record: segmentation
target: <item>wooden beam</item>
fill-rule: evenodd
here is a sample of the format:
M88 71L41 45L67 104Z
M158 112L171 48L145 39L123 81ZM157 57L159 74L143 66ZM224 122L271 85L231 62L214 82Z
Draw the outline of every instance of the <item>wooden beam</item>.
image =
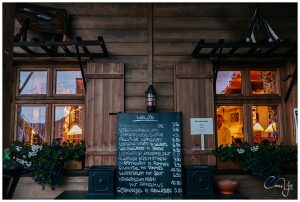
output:
M206 42L205 41L204 39L201 39L198 43L195 49L194 49L192 54L194 57L198 54L199 54L200 51L202 47L200 46L202 45Z
M280 46L276 46L272 48L271 48L263 54L267 55L270 54L276 50L280 48ZM283 42L285 43L289 43L290 41L291 40L287 39Z
M103 38L102 36L98 36L98 41L100 42L100 46L101 46L103 52L103 56L106 57L108 56L108 52Z
M46 46L41 46L43 45L39 46L47 53L50 54L54 52ZM33 38L31 39L35 42L39 42L41 41L37 38Z
M86 74L85 78L86 77L88 79L121 79L123 78L123 74L98 74L94 73L96 74Z
M86 82L85 75L83 69L83 67L79 51L78 45L76 45L75 48L76 48L77 56L80 66L80 68L82 76L84 87L86 93Z
M71 54L71 51L65 46L61 46L61 47L64 51L65 53L70 54Z
M4 3L3 1L2 6L2 26L3 30L2 35L3 39L3 54L2 59L3 57L2 76L2 85L3 83L2 90L3 100L2 111L3 123L2 132L2 148L8 148L12 142L14 137L13 132L15 127L13 122L14 118L14 97L16 89L13 84L16 82L16 68L13 68L13 51L14 37L15 17L16 3Z
M19 48L21 48L25 51L27 52L26 56L27 54L32 55L36 53L34 52L26 46L22 46Z
M148 84L151 85L152 85L153 77L153 3L152 3L148 5L148 17L147 15L148 21Z
M81 49L87 54L89 54L90 53L88 49L85 45L80 45ZM82 41L82 38L81 37L77 37L77 42Z
M214 47L210 54L210 55L214 55L217 51L220 47L221 49L221 47L217 45L219 45L223 43L224 43L224 39L220 39L216 46Z
M225 53L227 54L222 54L222 58L256 58L292 58L297 57L297 54L277 53L279 54L276 53L268 55L260 54L250 53L252 54L231 54ZM216 58L220 55L218 54L212 54L214 55L208 54L201 54L199 55L198 55L194 58L203 58L218 59Z
M80 54L74 53L54 53L50 55L46 53L39 53L33 52L29 49L28 51L31 51L31 53L13 53L13 56L16 57L25 57L23 58L30 57L38 57L40 58L45 57L45 58L49 57L54 58L52 57L57 57L57 58L61 57L72 58L70 57L76 58L78 55L83 58L83 57L94 58L104 58L108 56L103 53L88 53L90 54L82 53L78 53ZM25 47L23 48L27 48L27 49L29 48Z

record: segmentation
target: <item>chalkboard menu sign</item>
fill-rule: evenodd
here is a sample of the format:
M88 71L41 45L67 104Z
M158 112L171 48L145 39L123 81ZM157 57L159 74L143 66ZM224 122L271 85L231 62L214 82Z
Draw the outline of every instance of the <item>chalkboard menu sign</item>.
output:
M160 113L118 113L118 157L117 162L118 166L117 181L117 186L116 190L118 195L178 195L182 195L181 148L181 113L171 112L164 112Z

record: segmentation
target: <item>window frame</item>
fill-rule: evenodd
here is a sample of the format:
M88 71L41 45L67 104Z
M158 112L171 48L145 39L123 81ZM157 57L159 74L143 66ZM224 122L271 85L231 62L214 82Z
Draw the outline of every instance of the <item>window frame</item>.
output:
M16 80L14 90L15 90L13 103L14 107L13 130L13 141L17 140L17 106L35 106L46 105L45 133L45 137L48 142L46 143L51 143L51 140L54 136L53 132L54 122L54 105L79 105L83 107L83 129L83 134L82 138L84 139L85 133L85 126L86 122L85 117L85 95L86 93L84 89L84 94L80 95L71 94L73 95L59 94L55 95L56 77L56 70L69 71L80 71L80 67L78 67L78 64L72 63L62 63L58 62L54 64L51 62L46 63L44 62L40 62L34 63L17 64L14 66L16 69ZM47 71L47 94L33 94L19 95L19 83L20 71L28 71Z
M217 96L221 95L222 96L227 97L234 96L238 97L239 96L244 95L243 80L244 76L243 73L243 69L238 67L231 67L233 68L227 67L223 67L225 68L219 68L218 72L221 71L240 71L241 73L241 94L218 94L216 93Z
M46 97L51 96L50 93L49 88L51 88L49 81L51 81L51 78L49 78L50 72L49 74L49 69L43 67L39 68L29 67L30 68L21 67L19 68L17 68L16 85L15 94L16 98L24 98L39 97L43 98ZM19 93L20 76L20 72L22 71L46 71L47 73L46 91L46 94L23 94L23 95Z
M17 132L17 128L18 114L18 107L28 107L41 106L45 106L45 140L49 142L51 139L50 140L51 134L49 132L49 125L46 123L48 123L49 113L49 104L16 104L15 106L15 110L14 127L14 140L18 140Z
M53 134L52 133L53 138L56 138L54 133L55 127L55 107L58 106L70 106L75 105L80 106L82 107L83 115L83 125L82 129L83 133L82 136L82 140L86 139L85 138L85 105L83 104L52 104L51 109L51 110L53 114L51 118L51 130Z
M52 95L55 97L81 97L85 95L85 90L84 88L84 93L82 94L57 94L56 92L57 80L57 76L56 76L58 71L79 71L80 73L80 69L74 68L75 67L67 68L65 67L61 68L57 68L57 67L53 69L53 84Z
M216 94L215 90L215 118L217 114L217 106L243 106L243 123L244 131L243 129L244 140L250 144L253 144L253 136L252 125L252 105L259 106L277 106L278 120L283 120L282 105L282 91L280 83L281 79L280 70L279 66L266 65L266 64L261 65L257 64L253 66L249 65L237 65L231 65L219 67L218 71L230 71L234 70L241 69L242 73L242 77L241 88L242 86L241 94ZM278 94L251 94L251 88L250 71L254 71L261 70L275 70L276 84L276 90ZM283 127L281 121L279 121L279 143L282 143L284 139ZM216 138L216 145L218 145L217 134L217 129L215 129ZM245 118L250 116L251 118ZM216 124L216 118L215 121Z

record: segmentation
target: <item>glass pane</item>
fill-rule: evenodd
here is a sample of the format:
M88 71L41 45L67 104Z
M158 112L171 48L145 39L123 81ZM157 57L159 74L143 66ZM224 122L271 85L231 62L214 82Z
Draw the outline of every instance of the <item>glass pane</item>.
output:
M251 90L252 94L275 94L276 92L276 82L275 71L250 71L251 81Z
M17 117L17 139L22 142L25 143L34 144L46 142L45 135L45 127L46 107L44 106L19 106L17 109L18 116Z
M242 143L244 138L243 131L243 107L239 106L221 106L217 107L217 132L218 146L222 145L236 144L238 145Z
M216 93L219 94L241 94L241 71L218 71L218 74L216 84Z
M253 131L253 135L254 143L261 143L262 141L266 141L270 142L274 144L279 144L279 129L278 118L277 107L275 106L252 106Z
M84 90L83 85L83 80L80 71L57 71L57 77L56 90L56 94L81 94L85 93L82 91Z
M80 142L80 141L83 137L83 110L82 106L56 106L55 109L55 123L54 134L55 138L60 137L63 141L70 140L68 141Z
M47 71L20 71L19 89L19 93L20 95L29 94L46 94L47 90Z

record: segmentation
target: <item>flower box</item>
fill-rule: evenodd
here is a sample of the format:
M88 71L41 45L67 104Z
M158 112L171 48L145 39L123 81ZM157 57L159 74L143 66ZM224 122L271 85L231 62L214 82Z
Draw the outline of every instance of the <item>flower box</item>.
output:
M68 168L67 166L66 170L81 170L83 168L82 163L82 161L76 160L69 160L68 163Z

